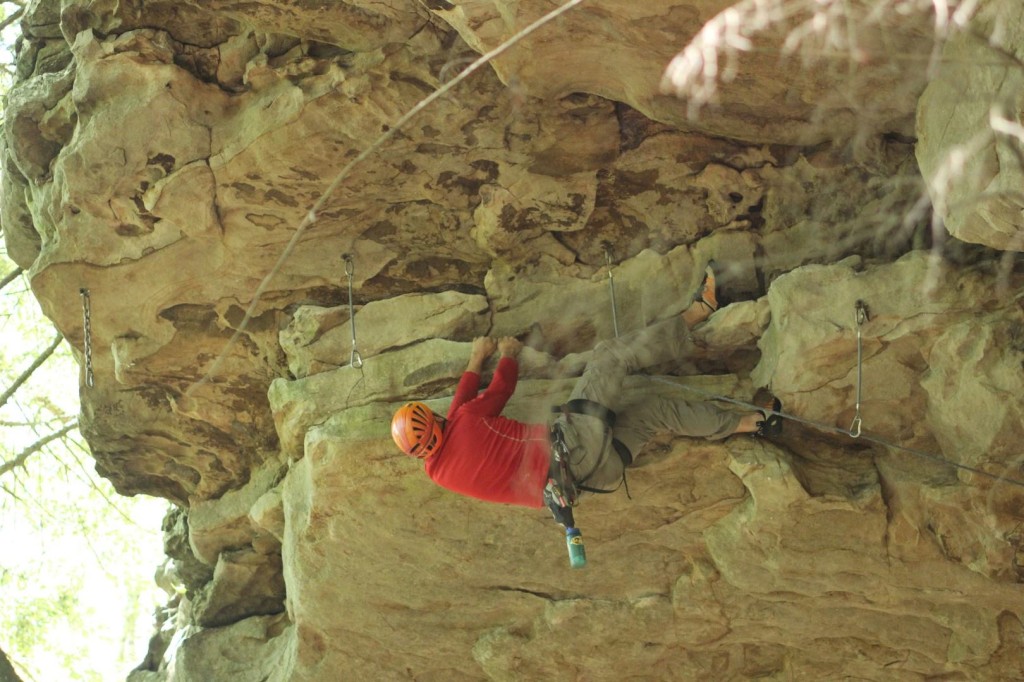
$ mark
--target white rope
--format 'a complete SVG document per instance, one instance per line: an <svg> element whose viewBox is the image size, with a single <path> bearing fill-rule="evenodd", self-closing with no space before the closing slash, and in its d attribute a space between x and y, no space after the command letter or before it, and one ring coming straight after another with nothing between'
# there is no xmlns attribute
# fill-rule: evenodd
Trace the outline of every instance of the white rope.
<svg viewBox="0 0 1024 682"><path fill-rule="evenodd" d="M861 433L859 436L854 436L850 431L828 424L777 411L740 400L716 394L658 376L650 376L653 380L691 392L709 400L724 402L742 407L752 412L758 412L773 415L814 428L822 432L856 438L928 459L982 476L996 481L1024 487L1024 480L993 474L979 468L952 461L939 455L922 450L905 446L882 438Z"/></svg>
<svg viewBox="0 0 1024 682"><path fill-rule="evenodd" d="M279 272L296 247L299 240L310 226L316 221L317 215L355 166L364 161L422 111L449 92L475 72L508 50L533 32L577 6L586 0L570 0L563 5L544 15L490 51L481 56L455 77L422 100L399 119L343 168L339 172L307 213L270 271L259 284L241 322L209 368L202 377L185 391L186 398L217 374L228 353L248 327L260 300L274 278Z"/></svg>

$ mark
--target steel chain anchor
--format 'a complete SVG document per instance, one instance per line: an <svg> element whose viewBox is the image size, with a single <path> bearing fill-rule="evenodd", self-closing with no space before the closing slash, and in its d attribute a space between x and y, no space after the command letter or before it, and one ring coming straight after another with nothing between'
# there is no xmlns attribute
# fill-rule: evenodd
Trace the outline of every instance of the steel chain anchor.
<svg viewBox="0 0 1024 682"><path fill-rule="evenodd" d="M868 314L866 306L862 300L858 300L855 305L855 319L857 327L857 373L856 396L855 415L849 430L849 435L854 438L860 437L862 430L861 403L862 391L862 366L863 362L862 347L862 325L868 318Z"/></svg>
<svg viewBox="0 0 1024 682"><path fill-rule="evenodd" d="M80 291L83 309L84 337L84 347L86 380L86 384L89 388L94 386L94 376L92 358L91 317L91 306L90 293L88 289L83 287Z"/></svg>
<svg viewBox="0 0 1024 682"><path fill-rule="evenodd" d="M352 344L352 348L350 358L350 366L358 369L363 366L363 361L357 347L353 288L354 270L354 261L351 254L344 254L342 257L345 263L345 271L348 282L348 291Z"/></svg>

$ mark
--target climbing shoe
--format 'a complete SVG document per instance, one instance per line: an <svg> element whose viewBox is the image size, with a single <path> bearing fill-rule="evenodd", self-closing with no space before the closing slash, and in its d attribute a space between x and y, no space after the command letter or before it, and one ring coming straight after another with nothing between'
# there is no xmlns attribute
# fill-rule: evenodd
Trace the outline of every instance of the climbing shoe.
<svg viewBox="0 0 1024 682"><path fill-rule="evenodd" d="M783 417L778 414L773 414L763 411L764 420L757 422L757 429L754 434L759 437L772 437L781 435L783 426ZM782 403L778 398L774 398L771 406L771 410L776 413L781 412L782 408Z"/></svg>
<svg viewBox="0 0 1024 682"><path fill-rule="evenodd" d="M704 305L709 311L709 313L714 313L719 307L716 294L716 283L714 269L713 270L714 261L710 261L707 265L705 269L703 278L697 292L693 295L693 301Z"/></svg>

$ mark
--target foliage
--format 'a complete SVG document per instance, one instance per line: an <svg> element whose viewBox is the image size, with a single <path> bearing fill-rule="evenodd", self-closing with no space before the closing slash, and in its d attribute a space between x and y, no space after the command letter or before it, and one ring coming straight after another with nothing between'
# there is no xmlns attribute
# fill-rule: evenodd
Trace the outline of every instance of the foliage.
<svg viewBox="0 0 1024 682"><path fill-rule="evenodd" d="M964 30L979 7L979 0L868 0L853 3L843 0L739 0L708 21L690 43L668 65L662 83L663 90L688 98L692 114L714 99L721 85L736 77L736 60L741 53L754 51L756 38L780 28L786 32L781 54L799 56L808 63L819 60L841 58L855 65L872 60L868 37L883 33L887 22L898 21L912 15L933 17L935 39L929 72L939 59L943 40L952 32Z"/></svg>
<svg viewBox="0 0 1024 682"><path fill-rule="evenodd" d="M159 528L165 505L161 501L118 498L110 484L93 473L88 450L77 429L79 369L66 342L60 341L31 295L24 276L16 276L0 292L0 325L5 343L0 346L0 385L6 400L0 400L0 543L0 590L6 607L0 611L0 644L23 680L121 680L145 656L154 607L165 598L153 584L152 573L163 555ZM15 267L4 259L0 271L15 272Z"/></svg>

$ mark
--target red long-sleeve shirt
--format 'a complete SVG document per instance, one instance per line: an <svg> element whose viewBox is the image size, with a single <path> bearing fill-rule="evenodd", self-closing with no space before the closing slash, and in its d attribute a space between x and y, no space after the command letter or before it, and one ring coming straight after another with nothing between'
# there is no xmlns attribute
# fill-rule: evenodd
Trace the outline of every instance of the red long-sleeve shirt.
<svg viewBox="0 0 1024 682"><path fill-rule="evenodd" d="M425 470L429 477L441 486L458 493L487 501L541 508L549 469L550 447L547 427L543 424L525 424L499 415L516 388L519 366L514 358L504 357L499 361L492 383L478 395L480 376L474 372L464 372L448 412L441 448L425 461Z"/></svg>

